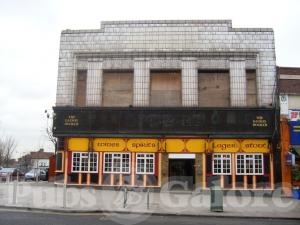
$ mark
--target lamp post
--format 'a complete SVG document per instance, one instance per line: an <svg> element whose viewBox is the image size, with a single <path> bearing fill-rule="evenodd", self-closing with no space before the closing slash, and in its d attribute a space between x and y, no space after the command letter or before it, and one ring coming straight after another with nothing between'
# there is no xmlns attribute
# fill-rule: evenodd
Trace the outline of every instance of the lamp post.
<svg viewBox="0 0 300 225"><path fill-rule="evenodd" d="M36 182L38 182L39 175L38 170L38 164L39 160L37 158L36 162L36 166L35 173Z"/></svg>

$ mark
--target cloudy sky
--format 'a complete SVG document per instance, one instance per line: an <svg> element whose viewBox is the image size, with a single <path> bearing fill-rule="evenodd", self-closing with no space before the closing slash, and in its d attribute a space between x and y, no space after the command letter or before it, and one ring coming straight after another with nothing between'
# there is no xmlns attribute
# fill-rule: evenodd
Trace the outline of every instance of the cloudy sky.
<svg viewBox="0 0 300 225"><path fill-rule="evenodd" d="M10 135L14 137L18 145L15 157L18 157L26 152L44 148L48 150L53 150L51 143L47 141L45 130L47 122L44 111L55 105L55 99L59 44L60 32L64 29L99 29L101 21L112 20L204 19L231 19L234 27L270 27L274 29L276 46L277 65L300 67L300 1L296 0L208 0L184 0L180 1L172 0L89 0L78 1L72 0L53 0L49 1L35 0L0 0L0 135Z"/></svg>

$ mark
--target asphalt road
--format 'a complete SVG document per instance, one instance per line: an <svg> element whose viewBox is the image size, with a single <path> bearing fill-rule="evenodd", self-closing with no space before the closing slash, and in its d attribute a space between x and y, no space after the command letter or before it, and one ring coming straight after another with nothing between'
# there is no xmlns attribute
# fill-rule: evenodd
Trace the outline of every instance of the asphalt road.
<svg viewBox="0 0 300 225"><path fill-rule="evenodd" d="M153 224L158 225L162 224L183 225L190 225L194 224L201 225L241 225L239 224L248 225L296 225L300 225L300 220L290 220L268 219L258 219L236 218L196 217L167 216L153 216L121 214L66 214L50 213L38 212L16 211L12 211L0 210L0 225L99 225L110 225L123 224L127 225L140 224L144 225Z"/></svg>

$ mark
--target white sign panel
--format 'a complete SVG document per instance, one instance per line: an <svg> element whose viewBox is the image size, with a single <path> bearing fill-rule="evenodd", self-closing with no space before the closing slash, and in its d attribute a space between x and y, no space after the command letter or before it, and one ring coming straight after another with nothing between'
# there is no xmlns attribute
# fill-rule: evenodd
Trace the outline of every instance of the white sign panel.
<svg viewBox="0 0 300 225"><path fill-rule="evenodd" d="M171 154L167 155L170 156L167 158L172 159L195 159L195 154L188 154L180 153L178 154Z"/></svg>
<svg viewBox="0 0 300 225"><path fill-rule="evenodd" d="M281 95L279 96L280 100L280 114L283 115L289 115L288 104L288 95Z"/></svg>

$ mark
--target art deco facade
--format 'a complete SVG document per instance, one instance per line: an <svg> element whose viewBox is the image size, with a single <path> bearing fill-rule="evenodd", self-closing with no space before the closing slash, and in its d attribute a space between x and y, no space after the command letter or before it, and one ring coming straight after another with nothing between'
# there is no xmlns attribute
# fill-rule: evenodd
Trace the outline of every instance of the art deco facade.
<svg viewBox="0 0 300 225"><path fill-rule="evenodd" d="M231 21L224 20L204 21L137 21L103 22L100 29L90 30L65 30L61 34L56 106L55 105L54 134L60 139L57 154L57 181L76 185L161 187L170 182L185 182L189 188L207 188L217 181L223 188L262 189L274 189L274 158L277 141L275 117L276 71L274 39L273 29L232 28Z"/></svg>

